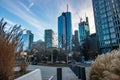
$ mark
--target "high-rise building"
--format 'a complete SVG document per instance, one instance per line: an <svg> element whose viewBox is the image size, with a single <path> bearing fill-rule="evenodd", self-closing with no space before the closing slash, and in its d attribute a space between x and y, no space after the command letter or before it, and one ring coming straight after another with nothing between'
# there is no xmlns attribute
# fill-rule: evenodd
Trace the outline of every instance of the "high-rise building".
<svg viewBox="0 0 120 80"><path fill-rule="evenodd" d="M80 22L79 25L79 33L80 43L80 47L84 42L84 40L89 37L90 34L89 27L88 17L86 17L86 21Z"/></svg>
<svg viewBox="0 0 120 80"><path fill-rule="evenodd" d="M91 52L95 52L91 54L94 54L96 51L98 54L98 47L97 40L96 33L94 33L90 35L90 40L89 38L90 42L90 48Z"/></svg>
<svg viewBox="0 0 120 80"><path fill-rule="evenodd" d="M32 31L28 30L25 32L27 33L22 35L23 43L23 48L24 52L26 50L31 50L32 49L32 45L34 36L31 32Z"/></svg>
<svg viewBox="0 0 120 80"><path fill-rule="evenodd" d="M72 38L72 44L73 48L72 49L76 51L79 47L80 46L79 39L78 30L76 30L75 29L74 34Z"/></svg>
<svg viewBox="0 0 120 80"><path fill-rule="evenodd" d="M97 39L99 43L99 48L102 53L105 53L114 49L118 48L118 47L120 43L120 0L92 0L93 4L94 15L95 21L96 31Z"/></svg>
<svg viewBox="0 0 120 80"><path fill-rule="evenodd" d="M58 47L63 49L69 52L72 50L72 29L71 16L71 12L70 12L66 11L68 12L63 12L61 16L58 17Z"/></svg>
<svg viewBox="0 0 120 80"><path fill-rule="evenodd" d="M50 29L46 29L48 30L45 30L45 46L46 50L48 48L54 47L54 39L55 41L54 37L55 33Z"/></svg>
<svg viewBox="0 0 120 80"><path fill-rule="evenodd" d="M34 48L45 49L45 42L41 40L40 40L33 42L32 48L33 47Z"/></svg>

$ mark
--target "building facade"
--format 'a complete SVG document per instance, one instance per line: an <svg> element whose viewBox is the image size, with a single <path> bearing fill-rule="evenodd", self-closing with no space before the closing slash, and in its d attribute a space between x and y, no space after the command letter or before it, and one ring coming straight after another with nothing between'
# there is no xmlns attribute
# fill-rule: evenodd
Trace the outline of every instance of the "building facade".
<svg viewBox="0 0 120 80"><path fill-rule="evenodd" d="M71 17L71 13L69 12L64 12L66 13L63 12L61 16L58 17L58 48L61 48L69 52L72 51L72 28Z"/></svg>
<svg viewBox="0 0 120 80"><path fill-rule="evenodd" d="M76 30L75 29L74 34L72 38L72 43L73 49L72 47L73 51L77 51L77 49L78 49L80 45L79 40L78 30Z"/></svg>
<svg viewBox="0 0 120 80"><path fill-rule="evenodd" d="M23 43L23 48L24 52L26 50L31 50L32 49L32 45L34 37L34 35L30 32L32 31L28 30L25 32L27 33L22 35Z"/></svg>
<svg viewBox="0 0 120 80"><path fill-rule="evenodd" d="M105 53L114 49L118 48L118 47L120 43L120 0L92 0L93 4L94 15L95 21L96 31L97 39L99 43L99 48L102 53Z"/></svg>
<svg viewBox="0 0 120 80"><path fill-rule="evenodd" d="M40 40L33 42L33 43L32 47L36 47L40 49L45 49L45 42L41 40Z"/></svg>
<svg viewBox="0 0 120 80"><path fill-rule="evenodd" d="M90 50L95 53L92 54L97 53L98 53L98 45L97 40L96 33L94 33L90 35Z"/></svg>
<svg viewBox="0 0 120 80"><path fill-rule="evenodd" d="M79 33L80 43L80 47L84 42L84 40L89 37L90 34L89 27L88 17L86 17L86 21L80 22L79 25Z"/></svg>
<svg viewBox="0 0 120 80"><path fill-rule="evenodd" d="M50 29L46 29L48 30L45 30L45 47L46 49L52 47L54 47L54 39L55 41L54 37L55 33Z"/></svg>

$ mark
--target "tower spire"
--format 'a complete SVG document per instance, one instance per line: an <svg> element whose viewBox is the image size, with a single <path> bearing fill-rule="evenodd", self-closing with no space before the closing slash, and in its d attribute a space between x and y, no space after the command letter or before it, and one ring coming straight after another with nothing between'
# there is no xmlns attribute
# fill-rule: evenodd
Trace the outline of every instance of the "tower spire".
<svg viewBox="0 0 120 80"><path fill-rule="evenodd" d="M85 13L85 19L86 17L86 11Z"/></svg>
<svg viewBox="0 0 120 80"><path fill-rule="evenodd" d="M67 13L68 11L68 3L67 5Z"/></svg>

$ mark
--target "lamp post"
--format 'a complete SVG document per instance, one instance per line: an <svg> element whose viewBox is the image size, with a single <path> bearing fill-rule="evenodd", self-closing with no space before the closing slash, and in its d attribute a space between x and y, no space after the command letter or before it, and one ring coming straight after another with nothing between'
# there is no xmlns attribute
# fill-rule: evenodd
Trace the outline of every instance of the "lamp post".
<svg viewBox="0 0 120 80"><path fill-rule="evenodd" d="M51 53L51 63L53 63L53 50Z"/></svg>
<svg viewBox="0 0 120 80"><path fill-rule="evenodd" d="M27 61L27 52L25 52L23 53L25 61L26 63Z"/></svg>
<svg viewBox="0 0 120 80"><path fill-rule="evenodd" d="M27 52L21 52L21 55L24 59L26 61Z"/></svg>

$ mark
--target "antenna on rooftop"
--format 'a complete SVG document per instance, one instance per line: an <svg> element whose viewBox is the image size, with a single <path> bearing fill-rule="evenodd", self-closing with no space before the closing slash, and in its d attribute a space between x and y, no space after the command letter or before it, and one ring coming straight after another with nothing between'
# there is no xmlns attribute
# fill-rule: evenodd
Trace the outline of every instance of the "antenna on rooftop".
<svg viewBox="0 0 120 80"><path fill-rule="evenodd" d="M85 13L85 19L86 17L86 11Z"/></svg>
<svg viewBox="0 0 120 80"><path fill-rule="evenodd" d="M68 3L67 5L67 13L68 11Z"/></svg>

